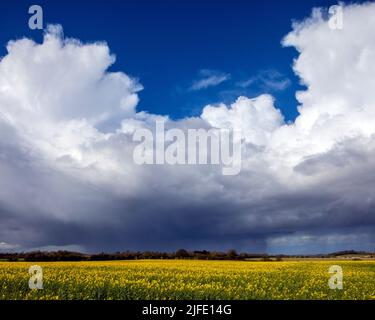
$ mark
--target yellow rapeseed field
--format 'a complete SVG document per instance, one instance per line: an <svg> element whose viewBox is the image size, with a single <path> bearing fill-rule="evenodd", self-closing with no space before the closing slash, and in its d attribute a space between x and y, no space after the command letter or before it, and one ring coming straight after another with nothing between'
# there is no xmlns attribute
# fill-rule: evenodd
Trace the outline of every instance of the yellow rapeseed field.
<svg viewBox="0 0 375 320"><path fill-rule="evenodd" d="M375 261L297 261L269 262L225 261L155 260L136 260L134 261L81 262L51 262L47 263L17 262L0 262L0 299L375 299ZM31 290L28 285L29 279L28 268L33 265L40 265L43 269L43 290ZM344 271L343 290L333 290L328 287L328 280L333 275L328 272L330 265L340 265Z"/></svg>

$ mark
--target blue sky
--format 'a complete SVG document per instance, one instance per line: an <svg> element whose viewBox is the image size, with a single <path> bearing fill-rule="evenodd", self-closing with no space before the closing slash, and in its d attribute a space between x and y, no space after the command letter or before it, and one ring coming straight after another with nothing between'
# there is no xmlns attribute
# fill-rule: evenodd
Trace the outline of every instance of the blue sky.
<svg viewBox="0 0 375 320"><path fill-rule="evenodd" d="M375 97L374 93L375 27L375 3L343 6L344 29L333 29L328 22L327 9L337 2L305 0L267 1L250 0L162 1L38 1L44 12L44 27L51 23L55 26L44 30L30 30L28 8L34 1L2 2L0 25L0 235L0 250L71 249L84 251L151 250L201 249L250 251L280 253L315 253L349 249L374 250L375 236L375 174ZM239 129L243 132L242 167L238 175L224 176L219 165L138 165L134 159L135 142L133 134L140 128L152 130L159 115L168 115L165 128L179 128L185 133L194 128ZM65 36L80 42L63 39L56 24L61 25ZM112 66L108 48L117 58ZM304 91L297 102L295 95L298 90ZM11 40L15 40L7 51L5 45ZM139 92L135 78L144 87ZM313 7L323 8L311 15ZM280 43L285 36L287 48ZM307 85L301 86L299 76ZM296 60L296 72L291 68Z"/></svg>
<svg viewBox="0 0 375 320"><path fill-rule="evenodd" d="M111 67L110 71L124 71L139 79L144 88L140 95L140 103L137 108L153 113L166 114L175 119L190 116L198 116L205 104L221 102L232 102L240 95L254 97L261 93L270 92L276 99L276 104L282 111L287 120L293 120L297 115L295 95L296 90L300 89L299 80L292 71L292 62L297 54L294 48L283 48L279 42L290 31L292 20L300 20L309 15L313 7L328 7L337 2L324 0L292 0L278 1L268 0L174 1L169 0L159 1L144 0L136 1L57 1L37 1L44 9L44 23L58 23L62 25L67 36L76 38L85 42L105 40L117 58L116 63ZM25 36L41 41L43 31L31 30L27 26L28 7L35 2L27 1L18 1L16 6L12 1L2 5L1 32L0 37L1 55L5 55L5 45L9 39L15 39ZM219 85L200 90L189 90L194 82L202 78L201 70L208 70L215 74L231 75ZM269 86L259 79L265 76L269 79L282 82L286 80L289 84L281 87Z"/></svg>

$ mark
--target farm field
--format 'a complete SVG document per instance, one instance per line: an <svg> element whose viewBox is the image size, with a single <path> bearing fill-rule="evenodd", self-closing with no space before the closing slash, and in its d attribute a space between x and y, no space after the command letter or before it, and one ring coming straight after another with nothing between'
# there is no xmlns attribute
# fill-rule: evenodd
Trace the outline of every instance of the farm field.
<svg viewBox="0 0 375 320"><path fill-rule="evenodd" d="M0 299L138 299L243 299L375 299L375 261L291 261L271 262L171 260L134 260L132 261L72 262L0 262ZM43 269L43 290L30 290L28 284L30 276L28 270L31 265L40 265ZM333 290L328 287L328 280L332 275L327 270L333 265L340 265L343 270L343 290Z"/></svg>

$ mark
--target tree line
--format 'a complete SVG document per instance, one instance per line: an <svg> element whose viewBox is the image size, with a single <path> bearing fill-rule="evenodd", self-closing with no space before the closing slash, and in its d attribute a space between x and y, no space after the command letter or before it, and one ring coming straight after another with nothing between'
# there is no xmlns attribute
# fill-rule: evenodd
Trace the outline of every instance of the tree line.
<svg viewBox="0 0 375 320"><path fill-rule="evenodd" d="M120 260L156 259L183 259L206 260L244 260L257 259L263 261L279 261L285 258L333 258L346 255L366 255L375 258L375 253L350 250L318 255L274 255L250 253L238 253L233 249L226 251L228 252L210 251L205 250L199 251L189 251L184 249L180 249L174 252L134 251L130 251L111 253L107 253L103 252L94 254L89 254L67 251L57 251L53 252L41 251L37 251L17 253L0 253L0 261L86 261L97 261Z"/></svg>
<svg viewBox="0 0 375 320"><path fill-rule="evenodd" d="M15 261L95 261L118 260L156 259L185 259L208 260L242 260L258 258L261 259L266 259L270 256L266 254L258 254L242 253L238 254L235 250L228 250L227 252L209 251L204 250L200 251L189 251L184 249L180 249L174 252L134 251L130 251L111 253L104 253L89 254L67 251L45 252L47 251L37 251L18 253L0 253L0 260Z"/></svg>

